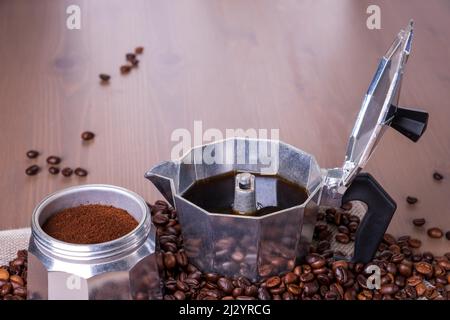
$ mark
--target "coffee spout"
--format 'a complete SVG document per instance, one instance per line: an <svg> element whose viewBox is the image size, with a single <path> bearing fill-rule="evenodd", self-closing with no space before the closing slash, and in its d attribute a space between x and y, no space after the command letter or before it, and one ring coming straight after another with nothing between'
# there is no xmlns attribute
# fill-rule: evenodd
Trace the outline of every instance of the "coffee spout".
<svg viewBox="0 0 450 320"><path fill-rule="evenodd" d="M174 197L177 192L176 187L179 175L179 164L172 161L165 161L155 166L145 173L145 178L149 179L171 205L175 208L175 202Z"/></svg>

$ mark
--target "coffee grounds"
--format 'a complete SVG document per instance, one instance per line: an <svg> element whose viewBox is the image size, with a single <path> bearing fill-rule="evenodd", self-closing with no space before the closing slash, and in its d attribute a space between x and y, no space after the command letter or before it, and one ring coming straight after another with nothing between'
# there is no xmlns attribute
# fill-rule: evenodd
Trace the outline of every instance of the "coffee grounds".
<svg viewBox="0 0 450 320"><path fill-rule="evenodd" d="M138 222L125 210L105 205L91 204L93 205L83 205L71 208L65 209L60 212L55 214L48 219L43 226L43 230L52 237L64 242L76 244L95 244L110 241L121 237L127 234L137 226Z"/></svg>

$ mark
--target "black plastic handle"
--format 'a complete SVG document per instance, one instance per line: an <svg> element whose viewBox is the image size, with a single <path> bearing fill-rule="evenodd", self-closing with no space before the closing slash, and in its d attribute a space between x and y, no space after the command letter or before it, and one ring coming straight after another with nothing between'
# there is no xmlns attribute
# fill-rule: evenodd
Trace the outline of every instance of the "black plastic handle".
<svg viewBox="0 0 450 320"><path fill-rule="evenodd" d="M352 183L345 193L342 200L343 203L355 200L361 201L367 204L368 209L356 232L355 238L354 253L352 261L366 263L370 261L374 256L395 211L397 206L395 202L386 192L376 180L369 173L360 173L354 179Z"/></svg>
<svg viewBox="0 0 450 320"><path fill-rule="evenodd" d="M429 116L427 112L420 110L404 108L391 105L389 112L389 118L392 118L390 126L407 137L412 141L417 142L424 133L427 127L428 121Z"/></svg>

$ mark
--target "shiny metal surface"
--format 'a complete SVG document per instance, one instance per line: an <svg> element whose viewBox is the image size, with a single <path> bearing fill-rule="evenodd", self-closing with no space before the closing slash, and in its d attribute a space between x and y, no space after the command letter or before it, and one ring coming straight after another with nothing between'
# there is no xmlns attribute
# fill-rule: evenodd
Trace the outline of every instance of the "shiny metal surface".
<svg viewBox="0 0 450 320"><path fill-rule="evenodd" d="M29 244L28 295L29 299L129 299L138 297L156 299L161 298L161 289L159 276L155 258L155 228L151 222L149 209L144 200L138 195L128 190L119 187L107 185L83 185L65 189L48 196L35 209L32 216L32 233ZM66 243L53 238L46 234L42 229L43 223L52 215L63 209L86 204L101 204L114 206L126 210L139 222L137 227L127 235L112 241L97 244L83 245Z"/></svg>
<svg viewBox="0 0 450 320"><path fill-rule="evenodd" d="M391 46L386 53L381 59L373 79L369 86L353 129L351 133L344 164L344 174L342 178L344 186L348 187L352 180L356 175L366 164L387 127L391 119L387 119L389 109L391 105L397 106L398 102L403 72L411 50L413 34L413 22L411 21L405 30L400 31Z"/></svg>
<svg viewBox="0 0 450 320"><path fill-rule="evenodd" d="M257 209L256 204L255 176L249 173L241 173L236 175L235 180L234 196L233 207L233 211L240 214L250 214L255 213Z"/></svg>
<svg viewBox="0 0 450 320"><path fill-rule="evenodd" d="M243 275L254 280L268 275L281 273L290 269L296 260L304 256L311 242L321 193L322 181L322 173L314 157L305 152L279 141L236 138L232 138L193 149L178 161L163 162L148 171L145 176L154 183L166 199L176 207L181 225L186 252L191 262L203 270L234 276ZM196 181L228 172L245 172L278 175L307 189L310 197L300 205L263 216L231 215L207 212L182 197L183 192ZM201 155L205 150L209 153L225 155L230 161L224 164L202 163ZM268 196L263 199L255 199L262 207L277 206L277 198ZM263 158L258 157L258 150L278 150L270 154L272 163ZM241 160L247 158L247 162Z"/></svg>

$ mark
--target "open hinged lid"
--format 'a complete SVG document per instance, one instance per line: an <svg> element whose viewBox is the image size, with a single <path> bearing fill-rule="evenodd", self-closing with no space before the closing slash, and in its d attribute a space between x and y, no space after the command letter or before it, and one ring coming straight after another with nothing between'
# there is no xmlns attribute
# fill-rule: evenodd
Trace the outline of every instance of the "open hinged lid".
<svg viewBox="0 0 450 320"><path fill-rule="evenodd" d="M400 88L405 65L411 50L411 45L413 34L413 22L411 21L405 30L401 30L387 52L382 58L366 94L351 134L343 167L344 173L342 179L343 185L348 186L359 171L364 167L384 132L387 126L391 126L412 140L416 142L425 131L428 118L428 114L422 111L407 109L398 107Z"/></svg>

